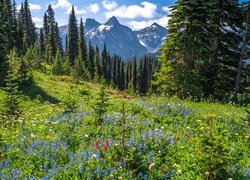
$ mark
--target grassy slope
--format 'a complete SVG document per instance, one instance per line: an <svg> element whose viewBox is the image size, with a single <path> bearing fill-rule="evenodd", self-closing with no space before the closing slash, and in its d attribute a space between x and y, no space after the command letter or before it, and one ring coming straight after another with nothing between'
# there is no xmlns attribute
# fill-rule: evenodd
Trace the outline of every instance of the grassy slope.
<svg viewBox="0 0 250 180"><path fill-rule="evenodd" d="M80 85L75 85L71 78L64 76L57 76L47 75L37 72L34 73L35 85L29 89L25 89L21 101L21 106L23 110L24 118L27 122L28 131L31 132L40 139L54 141L61 135L68 134L64 131L67 129L68 124L66 123L53 124L53 121L50 126L41 122L55 118L64 111L63 102L67 102L69 98L69 94L76 100L81 109L85 109L87 122L86 120L80 131L76 133L79 137L86 133L90 135L89 147L92 147L92 142L97 138L96 127L92 126L88 124L92 119L90 112L91 104L94 98L100 89L100 85L85 82ZM213 114L218 117L221 116L223 120L230 119L238 120L245 115L244 107L240 107L230 104L225 104L206 102L201 102L199 103L188 100L180 100L173 98L169 99L165 98L149 97L141 99L137 98L132 98L121 92L109 90L107 91L110 96L110 101L112 105L108 108L108 114L112 115L114 113L120 112L122 99L127 98L126 108L132 112L133 106L142 103L142 109L138 108L138 114L133 118L139 119L141 123L136 122L133 126L135 127L134 135L130 134L129 137L137 137L137 128L148 128L143 125L146 119L153 120L169 129L167 130L177 136L184 136L186 132L186 126L190 126L192 128L196 128L198 119L203 119L202 124L204 121L204 116ZM165 113L167 102L173 110L181 103L186 109L192 109L196 112L195 115L188 115L186 120L184 116L170 114L160 115L162 111ZM23 130L9 129L0 129L0 133L8 144L19 142L19 133ZM186 150L180 150L180 147L190 148L189 143L186 144L181 142L176 148L177 148L180 155L185 154ZM0 102L3 102L4 93L0 89ZM249 164L249 161L244 157L242 164ZM57 133L51 135L51 129ZM192 156L187 155L185 161ZM119 127L113 127L119 132ZM185 163L180 161L184 168ZM118 134L117 136L118 140L120 138ZM190 118L190 121L185 121Z"/></svg>
<svg viewBox="0 0 250 180"><path fill-rule="evenodd" d="M69 99L69 95L76 100L78 105L82 105L84 100L86 102L94 98L100 89L100 85L85 82L80 85L76 85L70 77L64 76L60 76L46 75L42 73L38 72L34 72L35 85L31 87L24 90L23 95L21 99L21 106L25 115L32 109L32 112L41 113L47 113L49 118L52 114L56 115L62 111L60 104L67 101ZM143 98L147 101L151 101L164 102L169 101L171 105L171 103L179 104L183 104L187 108L191 108L195 110L197 114L203 115L207 113L213 113L218 116L227 117L236 117L236 119L244 116L245 112L243 107L238 107L234 105L230 104L224 104L208 102L193 102L189 100L181 100L173 98L169 99L163 98L150 97L152 98ZM122 94L108 89L108 93L113 101L127 96ZM0 109L4 108L3 107L4 95L4 91L0 89ZM32 114L28 116L32 117Z"/></svg>

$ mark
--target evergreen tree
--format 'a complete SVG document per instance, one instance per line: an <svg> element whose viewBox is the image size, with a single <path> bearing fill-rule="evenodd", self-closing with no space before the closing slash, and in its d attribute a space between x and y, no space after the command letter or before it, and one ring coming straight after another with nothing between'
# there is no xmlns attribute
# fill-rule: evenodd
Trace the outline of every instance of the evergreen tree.
<svg viewBox="0 0 250 180"><path fill-rule="evenodd" d="M115 55L113 59L113 71L112 80L115 87L117 84L117 63L118 57Z"/></svg>
<svg viewBox="0 0 250 180"><path fill-rule="evenodd" d="M17 45L17 49L19 54L23 54L24 52L24 37L23 22L23 18L24 14L23 16L24 11L23 4L22 2L20 10L18 14L17 25L17 37L16 41Z"/></svg>
<svg viewBox="0 0 250 180"><path fill-rule="evenodd" d="M59 49L61 54L63 54L62 37L61 39L59 31L58 23L56 21L55 29L56 45L58 49Z"/></svg>
<svg viewBox="0 0 250 180"><path fill-rule="evenodd" d="M95 55L95 78L96 82L100 82L103 77L102 76L102 72L101 61L100 54L98 46L96 46Z"/></svg>
<svg viewBox="0 0 250 180"><path fill-rule="evenodd" d="M91 79L94 79L95 71L94 63L95 53L93 45L92 47L90 40L89 42L89 59L88 57L89 61L89 71L91 75Z"/></svg>
<svg viewBox="0 0 250 180"><path fill-rule="evenodd" d="M136 58L133 59L132 75L133 90L134 94L136 92L137 88L137 76L138 78L137 73L137 65Z"/></svg>
<svg viewBox="0 0 250 180"><path fill-rule="evenodd" d="M15 29L13 13L11 1L9 0L5 0L2 7L4 12L1 18L3 18L3 20L5 23L5 29L7 33L6 34L7 41L6 46L7 51L10 52L10 50L14 47L15 43Z"/></svg>
<svg viewBox="0 0 250 180"><path fill-rule="evenodd" d="M138 83L138 89L141 96L146 95L148 88L148 80L147 76L148 78L147 71L147 59L145 55L144 59L141 59L140 62L139 68Z"/></svg>
<svg viewBox="0 0 250 180"><path fill-rule="evenodd" d="M233 79L235 76L235 69L236 65L235 60L238 59L239 33L238 25L240 16L238 2L234 0L207 1L203 0L192 0L190 1L177 1L176 5L172 7L172 14L168 26L168 35L162 51L163 51L161 58L162 66L161 70L157 74L157 81L160 88L169 94L176 94L180 97L186 97L190 96L194 98L209 97L213 97L219 99L229 95L233 88ZM226 23L227 28L224 27Z"/></svg>
<svg viewBox="0 0 250 180"><path fill-rule="evenodd" d="M53 58L56 54L57 48L61 49L62 51L62 45L61 40L59 35L59 31L57 25L55 21L54 12L51 6L52 5L49 5L47 11L47 22L48 28L47 32L48 34L46 40L46 47L50 46L50 49L51 47ZM46 25L46 22L44 22L44 25Z"/></svg>
<svg viewBox="0 0 250 180"><path fill-rule="evenodd" d="M4 12L3 8L0 8L0 70L1 68L0 75L0 85L3 85L4 79L6 75L7 71L5 70L7 69L6 66L7 65L6 60L6 46L7 42L5 25L6 21L5 23L3 16L4 18ZM0 0L0 7L3 7L4 5L4 0Z"/></svg>
<svg viewBox="0 0 250 180"><path fill-rule="evenodd" d="M24 3L22 18L24 35L24 47L27 48L28 48L36 43L37 37L35 26L35 25L32 20L30 9L29 5L27 0L25 0Z"/></svg>
<svg viewBox="0 0 250 180"><path fill-rule="evenodd" d="M125 90L125 66L123 60L121 63L121 68L120 83L120 90L123 90L121 91Z"/></svg>
<svg viewBox="0 0 250 180"><path fill-rule="evenodd" d="M102 53L102 61L103 75L105 80L107 80L107 75L108 77L107 72L107 62L108 54L106 46L106 42L104 45L104 47Z"/></svg>
<svg viewBox="0 0 250 180"><path fill-rule="evenodd" d="M19 98L20 94L19 89L19 82L18 84L19 78L19 74L17 73L19 68L17 62L21 61L20 60L17 55L16 50L12 50L9 57L8 64L8 70L6 78L6 86L4 90L6 91L5 106L5 113L7 116L9 121L10 120L16 120L20 115L20 108L19 104L20 104Z"/></svg>
<svg viewBox="0 0 250 180"><path fill-rule="evenodd" d="M41 56L44 54L45 50L45 45L44 36L43 29L40 29L39 41L39 45L40 55Z"/></svg>
<svg viewBox="0 0 250 180"><path fill-rule="evenodd" d="M88 59L87 45L86 44L84 32L84 27L83 22L81 17L80 22L80 28L79 43L79 55L81 52L81 58L84 63L85 67L89 69L86 70L89 70L90 66Z"/></svg>
<svg viewBox="0 0 250 180"><path fill-rule="evenodd" d="M47 42L49 34L49 28L48 21L47 12L45 12L43 22L43 29L45 40L45 42Z"/></svg>
<svg viewBox="0 0 250 180"><path fill-rule="evenodd" d="M61 51L58 47L57 50L56 56L54 62L53 68L52 69L52 73L56 75L62 75L64 74L63 59L61 55Z"/></svg>
<svg viewBox="0 0 250 180"><path fill-rule="evenodd" d="M121 61L119 58L117 61L117 73L116 82L117 80L116 84L119 90L121 89Z"/></svg>
<svg viewBox="0 0 250 180"><path fill-rule="evenodd" d="M69 17L69 21L68 25L69 29L68 36L68 51L67 53L70 64L73 65L75 64L75 60L78 55L78 48L75 47L78 47L78 33L77 20L75 14L74 6L72 6L72 10Z"/></svg>

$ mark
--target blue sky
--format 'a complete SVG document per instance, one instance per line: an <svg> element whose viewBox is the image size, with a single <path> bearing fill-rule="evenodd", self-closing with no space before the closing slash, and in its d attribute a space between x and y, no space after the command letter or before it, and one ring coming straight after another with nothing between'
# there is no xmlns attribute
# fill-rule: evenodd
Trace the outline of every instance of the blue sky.
<svg viewBox="0 0 250 180"><path fill-rule="evenodd" d="M75 7L78 20L81 16L84 20L87 18L93 18L102 23L106 22L111 16L116 16L121 23L130 27L135 30L139 30L156 22L163 26L166 26L169 18L167 16L169 12L168 6L173 5L176 0L29 0L29 2L33 19L37 27L42 27L43 15L47 8L48 4L52 4L52 6L55 12L55 17L60 26L68 23L68 18L71 7L73 4ZM16 0L17 6L19 6L23 0Z"/></svg>

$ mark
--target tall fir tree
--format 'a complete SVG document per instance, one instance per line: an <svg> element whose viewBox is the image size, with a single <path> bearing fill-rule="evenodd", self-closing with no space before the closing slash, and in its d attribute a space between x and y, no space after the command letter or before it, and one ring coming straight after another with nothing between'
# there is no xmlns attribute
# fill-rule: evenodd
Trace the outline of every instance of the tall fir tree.
<svg viewBox="0 0 250 180"><path fill-rule="evenodd" d="M4 18L4 13L5 13L3 8L0 8L0 70L1 68L0 75L0 85L2 85L4 84L4 80L7 73L6 68L7 63L6 60L6 46L7 42L6 33L7 32L5 28L6 27L5 25L6 21L5 23L3 16ZM0 7L3 7L4 5L4 0L0 0Z"/></svg>
<svg viewBox="0 0 250 180"><path fill-rule="evenodd" d="M81 17L80 22L80 26L79 41L79 55L81 52L81 58L84 63L85 67L89 69L86 70L89 70L90 66L88 59L88 51L85 39L84 28L83 21Z"/></svg>
<svg viewBox="0 0 250 180"><path fill-rule="evenodd" d="M34 22L33 24L30 8L27 0L24 1L23 12L23 23L24 39L24 46L25 50L30 47L36 43L37 37L35 26Z"/></svg>
<svg viewBox="0 0 250 180"><path fill-rule="evenodd" d="M20 99L19 84L19 75L17 72L19 68L17 62L21 61L20 60L19 57L18 57L15 49L11 51L8 62L8 69L6 79L6 87L3 89L6 91L5 104L5 114L8 118L8 120L17 120L17 119L20 115L20 102L19 97Z"/></svg>
<svg viewBox="0 0 250 180"><path fill-rule="evenodd" d="M100 54L98 46L96 46L95 55L95 80L96 82L100 82L101 81L103 77L102 72L101 61Z"/></svg>
<svg viewBox="0 0 250 180"><path fill-rule="evenodd" d="M68 51L67 53L70 64L73 65L75 64L75 60L78 55L78 39L78 34L77 19L76 19L74 6L72 6L72 9L69 17L69 21L68 25L69 29L68 34Z"/></svg>
<svg viewBox="0 0 250 180"><path fill-rule="evenodd" d="M44 54L45 50L45 46L44 35L42 27L40 30L39 37L39 44L40 56L42 56Z"/></svg>
<svg viewBox="0 0 250 180"><path fill-rule="evenodd" d="M137 89L137 76L138 78L137 73L137 62L135 57L133 60L132 75L132 80L133 88L133 92L136 93Z"/></svg>
<svg viewBox="0 0 250 180"><path fill-rule="evenodd" d="M95 71L94 63L95 53L94 47L92 45L90 41L89 42L89 59L88 57L89 61L89 71L91 75L91 79L94 79Z"/></svg>
<svg viewBox="0 0 250 180"><path fill-rule="evenodd" d="M147 76L148 78L147 71L147 58L145 55L144 59L141 59L140 62L139 67L138 82L138 89L141 96L146 95L148 86L148 81Z"/></svg>

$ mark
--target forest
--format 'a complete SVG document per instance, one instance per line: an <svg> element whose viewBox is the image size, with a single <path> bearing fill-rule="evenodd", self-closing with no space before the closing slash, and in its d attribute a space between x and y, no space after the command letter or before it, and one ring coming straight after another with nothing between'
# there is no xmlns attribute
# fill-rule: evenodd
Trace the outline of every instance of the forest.
<svg viewBox="0 0 250 180"><path fill-rule="evenodd" d="M86 40L85 30L83 19L76 16L76 8L72 5L68 20L68 32L65 45L60 34L53 7L49 4L43 16L43 26L38 29L33 21L29 3L25 0L17 11L16 0L0 0L0 179L147 179L250 179L250 104L250 3L236 0L179 0L171 7L167 29L168 33L164 40L159 54L148 53L143 56L124 59L118 54L110 54L105 43L101 48Z"/></svg>

